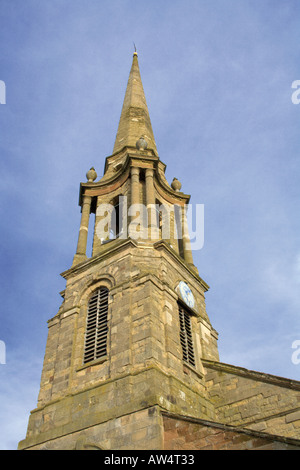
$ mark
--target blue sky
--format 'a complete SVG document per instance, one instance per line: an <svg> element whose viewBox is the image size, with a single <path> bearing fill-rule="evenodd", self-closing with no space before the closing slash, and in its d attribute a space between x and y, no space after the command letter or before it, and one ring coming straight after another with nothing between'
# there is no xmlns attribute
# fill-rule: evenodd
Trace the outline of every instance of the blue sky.
<svg viewBox="0 0 300 470"><path fill-rule="evenodd" d="M99 176L103 174L105 157L112 152L133 53L133 41L137 47L142 78L159 155L167 165L166 176L170 183L175 175L182 182L182 191L192 195L191 202L205 205L205 241L203 249L193 254L201 277L211 286L206 298L208 315L219 334L220 361L299 380L300 366L292 363L292 342L300 339L300 188L299 138L300 106L292 103L292 81L300 79L300 5L298 0L166 0L162 1L92 0L0 0L0 79L6 83L6 105L0 105L1 279L0 340L6 344L6 364L0 364L0 449L12 449L25 437L29 413L36 405L47 334L47 320L56 314L61 301L59 293L66 286L59 274L70 267L76 247L79 223L78 188L89 168L94 165Z"/></svg>

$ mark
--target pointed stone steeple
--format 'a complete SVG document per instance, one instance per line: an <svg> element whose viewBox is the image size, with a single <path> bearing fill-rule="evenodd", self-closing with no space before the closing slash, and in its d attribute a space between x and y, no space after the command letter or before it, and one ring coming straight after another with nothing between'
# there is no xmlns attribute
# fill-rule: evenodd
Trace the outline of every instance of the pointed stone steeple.
<svg viewBox="0 0 300 470"><path fill-rule="evenodd" d="M152 149L157 156L157 150L147 105L143 87L140 74L137 53L134 51L132 65L128 81L120 119L116 138L113 153L116 153L126 146L135 147L138 140L143 137L147 143L147 149Z"/></svg>

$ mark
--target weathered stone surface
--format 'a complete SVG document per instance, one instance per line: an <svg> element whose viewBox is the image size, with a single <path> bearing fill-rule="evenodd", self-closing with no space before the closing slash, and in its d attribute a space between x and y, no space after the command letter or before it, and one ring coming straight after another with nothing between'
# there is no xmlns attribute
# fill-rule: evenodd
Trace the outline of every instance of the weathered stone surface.
<svg viewBox="0 0 300 470"><path fill-rule="evenodd" d="M165 166L158 157L135 54L126 93L113 155L106 159L104 176L97 183L91 178L80 186L80 204L83 208L77 250L72 267L62 274L66 281L62 304L58 312L48 323L49 329L37 407L31 412L26 439L19 444L19 449L116 449L254 449L300 449L300 383L220 363L217 343L218 334L211 324L205 305L205 293L209 288L193 264L188 235L184 230L184 240L178 240L175 227L178 222L172 212L170 219L171 233L165 237L163 229L168 220L164 214L159 214L154 238L149 237L152 226L147 224L144 238L134 240L126 236L111 240L99 238L97 228L101 218L97 210L102 203L117 204L119 196L126 196L131 201L148 205L165 203L171 209L176 205L181 207L189 202L189 196L171 187L164 176ZM107 316L107 345L102 356L91 362L84 363L84 352L89 298L100 286L109 289ZM183 306L177 284L183 280L189 285L195 300L195 309L185 308L190 332L183 328L179 315L179 304ZM92 258L86 256L86 243L90 212L95 213ZM195 364L186 362L183 357L184 341L193 351ZM148 144L135 146L142 134Z"/></svg>
<svg viewBox="0 0 300 470"><path fill-rule="evenodd" d="M164 440L164 450L263 450L300 450L300 441L296 440L254 431L246 430L233 426L223 425L219 423L212 423L202 420L194 420L181 416L173 416L170 414L163 414Z"/></svg>
<svg viewBox="0 0 300 470"><path fill-rule="evenodd" d="M300 382L249 370L230 365L203 360L206 373L206 379L211 400L215 407L217 421L254 430L261 430L272 434L300 439L300 411L299 407L300 397Z"/></svg>

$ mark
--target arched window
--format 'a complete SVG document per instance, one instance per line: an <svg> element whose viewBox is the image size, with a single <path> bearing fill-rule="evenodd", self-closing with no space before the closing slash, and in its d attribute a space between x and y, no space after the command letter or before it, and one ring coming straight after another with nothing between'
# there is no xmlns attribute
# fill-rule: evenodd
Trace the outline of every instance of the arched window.
<svg viewBox="0 0 300 470"><path fill-rule="evenodd" d="M107 320L108 314L108 297L109 291L106 287L102 286L91 295L88 306L85 341L84 356L84 363L85 363L107 356L107 344L108 324Z"/></svg>
<svg viewBox="0 0 300 470"><path fill-rule="evenodd" d="M179 310L180 335L180 340L182 348L183 360L189 364L195 367L195 360L193 343L192 332L191 320L190 315L180 304L178 304Z"/></svg>

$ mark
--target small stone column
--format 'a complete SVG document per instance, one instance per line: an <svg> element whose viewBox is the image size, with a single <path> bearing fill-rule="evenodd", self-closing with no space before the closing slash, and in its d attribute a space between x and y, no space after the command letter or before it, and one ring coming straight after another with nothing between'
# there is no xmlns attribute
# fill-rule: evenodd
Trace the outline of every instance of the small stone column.
<svg viewBox="0 0 300 470"><path fill-rule="evenodd" d="M131 169L131 205L135 204L139 204L139 172L140 172L139 168L133 167Z"/></svg>
<svg viewBox="0 0 300 470"><path fill-rule="evenodd" d="M132 214L135 212L131 207L135 205L140 203L139 190L139 179L140 169L132 166L131 171L131 206L128 211L134 211L129 213L131 213L130 220L129 231L128 235L133 237L134 239L133 233L136 233L136 229L139 224L140 223L136 221L136 216Z"/></svg>
<svg viewBox="0 0 300 470"><path fill-rule="evenodd" d="M147 207L148 225L148 233L149 239L158 240L158 230L155 203L154 180L154 172L153 168L147 168L145 173L146 189L146 203Z"/></svg>
<svg viewBox="0 0 300 470"><path fill-rule="evenodd" d="M187 206L185 205L181 207L181 212L182 232L182 236L183 256L185 261L191 269L192 269L197 272L197 268L194 266L192 253L190 239L188 229L187 219L186 212Z"/></svg>
<svg viewBox="0 0 300 470"><path fill-rule="evenodd" d="M86 254L87 242L88 232L89 220L91 205L92 197L90 196L84 195L83 198L81 218L77 247L76 253L74 257L73 264L77 264L87 258Z"/></svg>

